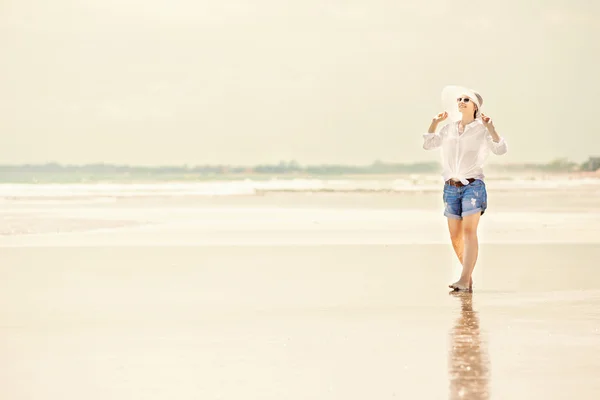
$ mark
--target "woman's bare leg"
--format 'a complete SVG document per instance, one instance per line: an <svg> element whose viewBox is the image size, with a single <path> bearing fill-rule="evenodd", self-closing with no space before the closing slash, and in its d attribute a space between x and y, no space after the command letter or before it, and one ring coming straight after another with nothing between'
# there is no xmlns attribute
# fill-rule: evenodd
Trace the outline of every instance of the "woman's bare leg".
<svg viewBox="0 0 600 400"><path fill-rule="evenodd" d="M464 247L462 220L448 218L448 226L451 240L453 248L462 266L463 259Z"/></svg>
<svg viewBox="0 0 600 400"><path fill-rule="evenodd" d="M463 218L462 223L462 229L464 245L463 260L462 264L463 268L461 276L459 280L456 284L457 286L464 287L470 286L472 281L472 275L478 256L478 244L477 229L481 214L477 213Z"/></svg>
<svg viewBox="0 0 600 400"><path fill-rule="evenodd" d="M458 219L448 218L448 226L452 245L456 255L462 266L463 265L464 245L463 221ZM472 289L472 279L470 279L468 287Z"/></svg>

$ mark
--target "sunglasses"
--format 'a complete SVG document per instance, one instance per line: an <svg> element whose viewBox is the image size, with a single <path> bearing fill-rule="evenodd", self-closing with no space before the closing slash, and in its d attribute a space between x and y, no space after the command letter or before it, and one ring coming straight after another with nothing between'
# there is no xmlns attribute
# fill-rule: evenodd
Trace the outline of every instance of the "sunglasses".
<svg viewBox="0 0 600 400"><path fill-rule="evenodd" d="M471 101L472 100L466 97L464 98L459 98L458 97L457 102L461 102L461 101L465 103L467 103Z"/></svg>

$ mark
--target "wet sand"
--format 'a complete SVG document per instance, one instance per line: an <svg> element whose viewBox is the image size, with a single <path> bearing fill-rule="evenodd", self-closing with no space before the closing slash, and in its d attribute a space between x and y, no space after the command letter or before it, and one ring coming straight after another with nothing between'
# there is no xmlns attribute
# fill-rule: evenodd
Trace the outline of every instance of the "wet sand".
<svg viewBox="0 0 600 400"><path fill-rule="evenodd" d="M475 275L474 294L450 295L446 285L452 278L453 255L445 244L242 246L119 246L3 247L0 286L0 398L7 399L339 399L600 399L600 244L508 244L483 242Z"/></svg>

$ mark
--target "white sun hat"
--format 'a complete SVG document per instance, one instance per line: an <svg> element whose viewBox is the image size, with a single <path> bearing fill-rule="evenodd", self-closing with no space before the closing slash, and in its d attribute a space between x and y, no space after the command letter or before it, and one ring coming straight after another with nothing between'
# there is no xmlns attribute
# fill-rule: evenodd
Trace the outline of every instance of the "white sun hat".
<svg viewBox="0 0 600 400"><path fill-rule="evenodd" d="M462 119L462 114L458 109L457 98L458 98L464 95L468 96L477 106L476 118L481 118L481 110L483 103L483 99L481 95L474 90L461 86L453 85L449 85L444 87L441 94L443 111L448 112L448 120L455 122Z"/></svg>

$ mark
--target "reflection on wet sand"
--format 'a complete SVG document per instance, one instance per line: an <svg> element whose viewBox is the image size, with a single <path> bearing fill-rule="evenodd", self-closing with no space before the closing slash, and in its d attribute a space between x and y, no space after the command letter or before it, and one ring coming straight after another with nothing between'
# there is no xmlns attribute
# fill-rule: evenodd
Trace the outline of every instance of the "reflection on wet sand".
<svg viewBox="0 0 600 400"><path fill-rule="evenodd" d="M473 308L473 294L453 292L450 294L461 300L461 305L460 315L451 331L451 345L449 365L450 387L450 399L464 399L477 400L490 398L489 387L489 380L490 366L485 343L480 337L479 318Z"/></svg>

